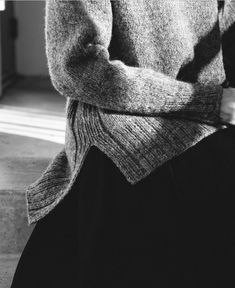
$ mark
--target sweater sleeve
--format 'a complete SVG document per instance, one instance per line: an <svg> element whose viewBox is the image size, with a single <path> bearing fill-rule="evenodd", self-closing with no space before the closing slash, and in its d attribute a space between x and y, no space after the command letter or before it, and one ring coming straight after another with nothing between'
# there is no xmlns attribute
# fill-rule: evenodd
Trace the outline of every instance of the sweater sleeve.
<svg viewBox="0 0 235 288"><path fill-rule="evenodd" d="M235 52L234 54L235 48L235 40L234 42L235 34L235 1L233 0L230 0L223 2L223 8L219 14L220 18L220 26L222 38L223 56L224 63L224 67L226 72L227 84L230 86L235 87Z"/></svg>
<svg viewBox="0 0 235 288"><path fill-rule="evenodd" d="M46 37L46 51L50 76L53 85L60 94L104 109L112 110L119 113L126 113L149 116L170 115L192 119L200 119L213 125L219 123L220 119L219 114L223 88L219 85L205 85L180 81L150 68L128 66L120 60L111 60L108 49L112 35L112 25L113 21L112 8L110 0L85 0L67 1L51 0L46 2L46 21L45 25Z"/></svg>

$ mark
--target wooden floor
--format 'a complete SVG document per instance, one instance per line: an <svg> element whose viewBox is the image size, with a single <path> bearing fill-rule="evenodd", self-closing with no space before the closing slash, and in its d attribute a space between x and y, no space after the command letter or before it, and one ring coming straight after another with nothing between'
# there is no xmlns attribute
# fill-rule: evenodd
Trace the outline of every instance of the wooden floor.
<svg viewBox="0 0 235 288"><path fill-rule="evenodd" d="M0 220L0 288L9 288L20 255L26 242L34 226L27 226L25 195L25 188L37 179L45 169L54 156L58 153L63 146L64 141L65 121L64 109L65 107L65 98L58 94L51 85L50 80L43 78L26 78L20 80L11 87L0 100Z"/></svg>

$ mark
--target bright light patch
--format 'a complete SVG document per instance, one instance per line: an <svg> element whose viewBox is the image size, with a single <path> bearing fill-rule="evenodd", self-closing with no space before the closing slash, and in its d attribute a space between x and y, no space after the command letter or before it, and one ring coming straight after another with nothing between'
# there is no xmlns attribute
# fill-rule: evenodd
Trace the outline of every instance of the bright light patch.
<svg viewBox="0 0 235 288"><path fill-rule="evenodd" d="M45 110L41 113L37 111L37 113L31 109L20 109L19 107L15 107L4 105L0 105L0 132L22 136L25 136L49 141L61 144L64 144L65 140L65 129L66 123L64 117L60 116L45 114Z"/></svg>
<svg viewBox="0 0 235 288"><path fill-rule="evenodd" d="M0 11L4 11L5 9L5 0L0 0Z"/></svg>

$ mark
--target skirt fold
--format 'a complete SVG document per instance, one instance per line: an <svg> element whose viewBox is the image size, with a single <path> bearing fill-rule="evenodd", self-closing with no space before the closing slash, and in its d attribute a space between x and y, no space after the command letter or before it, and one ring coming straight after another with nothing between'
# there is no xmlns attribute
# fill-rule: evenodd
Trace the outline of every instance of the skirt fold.
<svg viewBox="0 0 235 288"><path fill-rule="evenodd" d="M232 248L231 231L234 212L232 205L234 201L232 164L235 159L235 130L225 129L206 138L177 157L166 163L135 185L128 183L116 165L100 150L95 145L90 148L80 173L71 191L54 210L38 222L22 254L16 270L11 288L31 288L74 287L85 288L102 287L112 288L157 287L224 288L233 287L231 255Z"/></svg>

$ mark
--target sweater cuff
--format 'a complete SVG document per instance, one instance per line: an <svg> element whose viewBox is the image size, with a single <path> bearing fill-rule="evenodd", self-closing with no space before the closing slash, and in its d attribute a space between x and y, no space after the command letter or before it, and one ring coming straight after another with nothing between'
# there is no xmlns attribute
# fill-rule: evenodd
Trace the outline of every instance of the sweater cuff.
<svg viewBox="0 0 235 288"><path fill-rule="evenodd" d="M215 126L222 125L223 123L223 122L220 116L221 109L221 105L223 93L223 87L220 85L212 85L214 86L210 86L208 90L208 94L205 96L211 98L212 102L212 108L211 112L209 112L207 116L208 120L213 122Z"/></svg>
<svg viewBox="0 0 235 288"><path fill-rule="evenodd" d="M222 126L224 124L220 116L221 103L223 94L223 87L220 85L206 85L196 84L192 91L193 98L188 107L188 111L185 113L184 117L194 121L218 127Z"/></svg>
<svg viewBox="0 0 235 288"><path fill-rule="evenodd" d="M193 104L194 105L198 107L198 111L200 111L198 115L199 116L194 119L198 118L198 121L211 125L216 126L216 127L222 125L222 120L220 116L221 103L223 94L223 87L220 85L200 85L202 84L196 86L195 93L196 97L194 97Z"/></svg>

